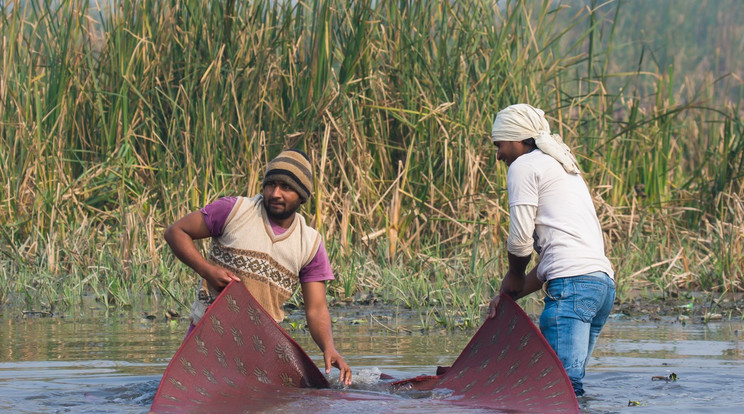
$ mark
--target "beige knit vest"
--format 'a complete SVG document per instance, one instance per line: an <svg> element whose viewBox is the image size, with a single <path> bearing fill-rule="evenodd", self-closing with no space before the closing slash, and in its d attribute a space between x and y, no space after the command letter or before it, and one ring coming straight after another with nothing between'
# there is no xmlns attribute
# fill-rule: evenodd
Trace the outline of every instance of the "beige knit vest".
<svg viewBox="0 0 744 414"><path fill-rule="evenodd" d="M281 236L274 234L262 203L262 197L258 195L252 198L239 197L228 217L222 235L212 239L209 261L233 272L238 275L251 293L270 315L278 322L284 319L283 304L293 294L299 282L299 271L315 257L320 244L320 235L316 230L306 224L305 219L297 213L291 225ZM199 298L203 298L208 288L210 302L219 293L203 279Z"/></svg>

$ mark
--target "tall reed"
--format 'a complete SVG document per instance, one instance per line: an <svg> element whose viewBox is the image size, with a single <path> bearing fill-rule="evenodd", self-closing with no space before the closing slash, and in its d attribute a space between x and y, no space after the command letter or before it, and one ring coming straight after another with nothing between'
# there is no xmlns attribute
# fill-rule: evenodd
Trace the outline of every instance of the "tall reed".
<svg viewBox="0 0 744 414"><path fill-rule="evenodd" d="M664 3L668 26L697 14L718 27L701 43L694 36L672 37L646 21L661 14L653 6L618 1L557 3L532 1L385 2L341 0L222 2L148 0L97 5L86 1L31 0L0 5L0 158L2 242L0 301L39 306L94 293L108 304L128 303L132 290L154 295L168 305L187 297L193 275L164 248L161 232L170 222L224 194L256 194L264 164L286 146L307 150L316 172L316 191L304 212L324 234L337 272L336 295L351 297L367 288L410 306L440 305L448 318L465 309L469 321L492 293L505 269L504 239L509 228L504 166L498 164L487 138L494 113L508 104L525 101L545 109L555 130L574 148L595 197L607 238L607 249L624 290L632 286L740 290L744 274L741 219L742 175L742 72L735 72L743 51L729 39L740 37L741 10L735 1ZM634 35L652 28L651 38L665 37L666 51ZM694 64L693 56L706 56L708 64ZM681 57L671 53L676 45L689 54Z"/></svg>

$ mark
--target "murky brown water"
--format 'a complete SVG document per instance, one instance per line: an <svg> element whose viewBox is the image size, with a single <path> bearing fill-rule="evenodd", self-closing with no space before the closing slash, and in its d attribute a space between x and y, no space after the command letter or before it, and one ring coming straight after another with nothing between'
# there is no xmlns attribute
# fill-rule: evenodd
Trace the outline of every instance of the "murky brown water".
<svg viewBox="0 0 744 414"><path fill-rule="evenodd" d="M167 364L181 342L187 326L185 321L170 324L160 319L153 321L130 315L54 318L14 318L6 313L0 321L0 411L23 413L146 413ZM606 327L589 368L586 380L588 396L580 401L583 411L592 413L615 412L740 412L744 402L744 346L742 340L743 321L683 325L670 321L651 322L613 319ZM424 334L417 331L391 331L397 320L379 317L381 324L359 312L339 320L334 328L338 347L354 370L357 384L352 392L373 393L380 372L401 378L434 373L436 366L451 364L474 332L435 331ZM434 402L401 396L398 400L382 404L374 401L313 401L281 407L282 412L312 411L381 413L396 412L451 412L451 407L440 407ZM320 357L307 332L295 331L293 336L319 364ZM653 376L667 376L677 374L677 382L651 381ZM628 408L630 400L640 405Z"/></svg>

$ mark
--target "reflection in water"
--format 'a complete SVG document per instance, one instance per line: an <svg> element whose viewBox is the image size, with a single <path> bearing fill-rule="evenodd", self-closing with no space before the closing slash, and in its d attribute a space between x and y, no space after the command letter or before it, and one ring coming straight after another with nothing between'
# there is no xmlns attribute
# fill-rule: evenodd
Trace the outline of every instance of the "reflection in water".
<svg viewBox="0 0 744 414"><path fill-rule="evenodd" d="M149 321L136 315L124 314L111 318L98 317L86 319L60 318L0 319L0 411L27 412L71 412L146 413L167 364L183 339L188 322L168 323L162 320ZM670 321L655 323L614 319L606 326L589 367L586 380L588 396L580 400L584 412L614 412L628 410L667 412L671 409L681 411L736 412L744 392L744 347L741 340L742 321L684 325ZM475 331L433 331L426 334L411 329L395 332L374 323L355 325L341 317L334 327L337 347L354 369L355 381L346 400L317 397L303 403L291 402L274 412L320 411L329 412L448 412L451 406L437 406L437 395L398 395L399 399L381 402L374 397L385 391L378 381L386 375L399 379L419 375L433 375L438 365L450 365ZM296 331L291 334L320 366L323 359L306 331ZM653 376L669 376L672 372L679 376L677 381L651 381ZM339 387L333 370L329 379ZM637 402L640 406L627 408L629 401Z"/></svg>

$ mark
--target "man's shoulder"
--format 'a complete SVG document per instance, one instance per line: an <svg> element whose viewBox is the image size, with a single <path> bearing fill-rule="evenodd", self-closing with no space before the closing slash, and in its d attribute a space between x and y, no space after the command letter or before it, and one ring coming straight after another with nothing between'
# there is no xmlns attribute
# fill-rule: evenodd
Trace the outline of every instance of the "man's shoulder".
<svg viewBox="0 0 744 414"><path fill-rule="evenodd" d="M254 210L258 208L261 204L261 199L262 199L261 195L256 195L252 197L239 196L235 196L235 202L234 206L235 206L234 210L245 209Z"/></svg>
<svg viewBox="0 0 744 414"><path fill-rule="evenodd" d="M513 179L520 179L534 174L539 169L541 158L539 154L535 154L540 150L536 150L519 156L508 168L507 177ZM540 151L540 154L545 154Z"/></svg>
<svg viewBox="0 0 744 414"><path fill-rule="evenodd" d="M216 199L205 206L205 207L216 206L223 208L227 206L231 208L238 206L244 203L255 204L260 201L261 196L257 195L252 197L239 196L233 195L229 195L225 196L222 196Z"/></svg>
<svg viewBox="0 0 744 414"><path fill-rule="evenodd" d="M539 149L535 149L518 158L514 163L521 160L523 164L539 164L543 163L548 159L554 159Z"/></svg>
<svg viewBox="0 0 744 414"><path fill-rule="evenodd" d="M528 153L524 154L516 159L509 168L509 173L522 175L527 174L536 174L540 175L541 173L548 172L559 167L562 171L562 166L552 157L538 149L536 149Z"/></svg>
<svg viewBox="0 0 744 414"><path fill-rule="evenodd" d="M257 194L251 197L241 196L239 196L235 197L239 200L242 200L246 202L250 202L252 204L258 204L260 203L262 199L262 195L261 194Z"/></svg>
<svg viewBox="0 0 744 414"><path fill-rule="evenodd" d="M219 200L224 200L229 199L231 204L229 211L225 219L225 225L228 225L234 228L237 226L242 229L246 222L246 220L254 220L250 217L260 216L256 214L261 204L260 195L255 197L236 196L224 197Z"/></svg>
<svg viewBox="0 0 744 414"><path fill-rule="evenodd" d="M316 237L320 234L315 228L310 225L302 214L295 212L295 219L298 220L298 228L304 233Z"/></svg>

